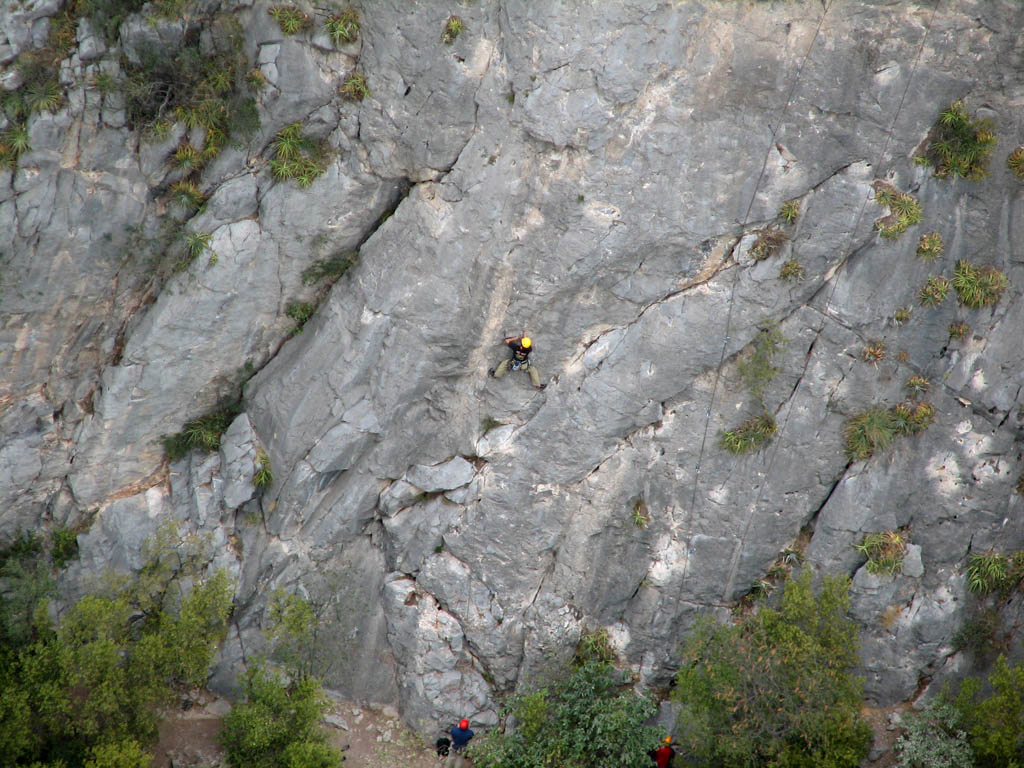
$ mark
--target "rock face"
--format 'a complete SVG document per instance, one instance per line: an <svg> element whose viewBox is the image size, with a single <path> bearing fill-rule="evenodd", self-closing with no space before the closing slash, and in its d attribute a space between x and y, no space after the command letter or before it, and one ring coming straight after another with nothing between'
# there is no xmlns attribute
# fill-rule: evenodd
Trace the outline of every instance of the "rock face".
<svg viewBox="0 0 1024 768"><path fill-rule="evenodd" d="M440 41L449 7L396 1L365 4L359 41L336 49L318 27L286 38L261 6L229 8L243 30L246 55L267 81L258 98L262 127L246 145L227 149L201 173L209 201L185 229L210 235L210 253L164 281L153 281L134 229L161 212L182 125L162 145L147 144L128 128L116 93L99 94L92 77L117 68L118 56L80 22L78 45L64 62L65 105L29 118L31 149L0 175L0 434L0 527L79 526L82 557L64 579L70 583L107 567L136 567L140 542L167 518L214 537L216 561L236 574L238 610L213 684L229 690L241 662L261 647L266 597L278 586L310 596L334 630L320 660L327 684L351 698L399 705L406 720L424 732L460 716L495 722L495 698L570 655L583 630L603 625L645 684L666 684L686 629L699 614L723 609L752 589L786 548L805 548L804 562L822 572L851 573L869 698L890 705L966 667L951 640L971 604L963 578L969 553L1023 548L1021 427L1024 423L1024 186L1004 164L1024 133L1024 9L1015 1L942 3L937 11L899 2L741 4L712 2L476 3L461 8L466 29L449 45ZM988 179L944 180L914 161L941 109L960 98L998 134ZM842 446L844 420L870 406L902 403L909 375L928 377L935 424L866 461L849 461ZM917 293L930 274L950 276L959 258L1005 270L1010 286L992 308L920 307ZM166 464L160 442L245 381L243 409L216 452ZM295 121L331 150L326 172L306 188L271 175L272 137ZM856 548L866 533L900 529L911 543L900 576L869 575ZM0 13L0 62L45 42L37 26L58 4ZM890 212L873 198L880 178L919 200L924 217L897 239L881 238L874 223ZM506 355L501 337L526 330L536 341L532 358L548 387L541 393L519 372L495 381L485 373ZM786 336L761 402L745 386L739 369L768 325ZM718 437L765 408L779 429L762 449L739 457L723 450ZM325 295L301 277L316 260L358 248L359 260ZM134 16L121 28L126 47L173 43L187 31ZM940 261L915 256L919 235L935 231L946 243ZM355 103L337 89L355 71L365 75L371 95ZM285 310L298 300L321 302L300 334ZM260 450L268 454L275 481L260 493L251 484ZM756 242L767 227L786 232L785 243L765 259ZM873 364L863 360L864 347L882 340L886 353ZM779 276L789 258L803 267L800 280ZM785 201L800 203L795 222L778 216ZM970 325L965 339L949 338L952 321ZM1012 627L1021 606L1011 602L1004 619ZM909 322L892 321L898 308L912 307Z"/></svg>

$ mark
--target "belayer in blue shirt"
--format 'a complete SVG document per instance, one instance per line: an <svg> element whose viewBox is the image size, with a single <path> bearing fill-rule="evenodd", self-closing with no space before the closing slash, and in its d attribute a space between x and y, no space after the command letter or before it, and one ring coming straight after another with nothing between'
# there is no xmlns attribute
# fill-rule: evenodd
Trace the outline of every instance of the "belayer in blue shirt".
<svg viewBox="0 0 1024 768"><path fill-rule="evenodd" d="M469 722L465 719L461 719L457 727L451 729L450 734L452 742L448 758L445 764L445 768L462 768L465 764L464 752L467 744L474 737L474 732L469 729Z"/></svg>

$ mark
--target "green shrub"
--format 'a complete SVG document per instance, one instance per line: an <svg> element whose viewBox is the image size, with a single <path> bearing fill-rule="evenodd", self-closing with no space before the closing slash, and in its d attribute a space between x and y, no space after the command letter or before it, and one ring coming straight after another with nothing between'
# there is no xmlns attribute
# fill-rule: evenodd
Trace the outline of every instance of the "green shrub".
<svg viewBox="0 0 1024 768"><path fill-rule="evenodd" d="M810 571L805 571L797 578L786 583L779 608L764 606L743 616L736 624L717 625L711 621L700 621L686 642L673 696L683 706L678 720L686 746L699 761L725 768L743 768L747 766L786 766L790 768L855 768L866 755L871 742L870 731L859 715L863 681L852 674L858 663L855 623L847 618L849 579L831 576L825 577L820 595L812 593Z"/></svg>
<svg viewBox="0 0 1024 768"><path fill-rule="evenodd" d="M290 36L296 35L311 27L311 21L309 15L293 5L279 5L268 8L268 13L278 24L284 34Z"/></svg>
<svg viewBox="0 0 1024 768"><path fill-rule="evenodd" d="M877 575L895 575L902 572L903 566L903 561L906 551L906 541L903 534L899 531L886 531L881 533L868 533L856 549L867 558L866 568L869 573Z"/></svg>
<svg viewBox="0 0 1024 768"><path fill-rule="evenodd" d="M118 40L120 26L128 16L141 10L145 4L145 0L78 0L77 5L80 13L89 18L92 28L103 35L108 45L113 45Z"/></svg>
<svg viewBox="0 0 1024 768"><path fill-rule="evenodd" d="M547 685L513 695L503 711L503 724L491 729L482 739L470 743L470 754L476 768L548 768L552 766L615 766L619 768L646 768L651 764L647 753L658 746L660 731L644 724L657 711L653 701L630 690L612 665L591 659L576 666L569 674L560 676Z"/></svg>
<svg viewBox="0 0 1024 768"><path fill-rule="evenodd" d="M1018 586L1024 578L1024 550L1009 556L990 550L984 553L975 553L970 556L966 573L969 590L982 596L995 592L1007 594Z"/></svg>
<svg viewBox="0 0 1024 768"><path fill-rule="evenodd" d="M286 315L295 321L296 325L292 332L295 334L301 333L305 324L315 314L316 306L307 302L290 302L286 310Z"/></svg>
<svg viewBox="0 0 1024 768"><path fill-rule="evenodd" d="M457 37L461 34L464 29L464 22L459 16L451 15L446 22L442 38L442 42L449 45L453 43Z"/></svg>
<svg viewBox="0 0 1024 768"><path fill-rule="evenodd" d="M77 533L73 530L61 526L53 529L51 554L54 564L57 568L63 568L72 560L78 557L78 550Z"/></svg>
<svg viewBox="0 0 1024 768"><path fill-rule="evenodd" d="M945 299L950 289L950 281L944 277L938 276L930 276L919 292L919 301L922 306L935 307L940 305Z"/></svg>
<svg viewBox="0 0 1024 768"><path fill-rule="evenodd" d="M617 655L611 644L607 631L604 628L589 632L584 632L581 636L573 660L574 667L580 667L590 663L596 663L610 665L617 661Z"/></svg>
<svg viewBox="0 0 1024 768"><path fill-rule="evenodd" d="M987 608L965 618L952 639L952 643L955 650L969 653L973 656L984 663L997 648L997 635L1000 623L999 612L991 608Z"/></svg>
<svg viewBox="0 0 1024 768"><path fill-rule="evenodd" d="M340 95L349 100L354 101L361 101L371 93L364 75L356 72L349 75L339 89Z"/></svg>
<svg viewBox="0 0 1024 768"><path fill-rule="evenodd" d="M187 180L184 180L173 183L169 190L169 196L171 202L187 212L191 213L201 211L205 205L207 198L201 191L195 182Z"/></svg>
<svg viewBox="0 0 1024 768"><path fill-rule="evenodd" d="M15 652L7 636L0 650L0 765L29 765L37 761L50 765L141 768L147 762L142 747L155 739L160 710L174 699L173 692L203 684L216 647L225 632L232 592L231 582L222 571L209 578L202 576L206 561L197 569L188 558L187 547L175 551L175 568L170 572L147 555L155 553L149 542L144 546L148 576L108 582L104 594L86 595L66 611L57 626L52 625L44 599L40 600L23 629L29 640ZM187 593L182 584L192 584Z"/></svg>
<svg viewBox="0 0 1024 768"><path fill-rule="evenodd" d="M27 107L31 113L46 111L53 112L60 106L63 96L63 90L60 84L56 79L31 83L25 87L25 98Z"/></svg>
<svg viewBox="0 0 1024 768"><path fill-rule="evenodd" d="M1009 283L1007 276L1001 271L991 266L976 266L964 260L958 260L955 265L952 286L956 292L961 303L970 308L982 308L996 304Z"/></svg>
<svg viewBox="0 0 1024 768"><path fill-rule="evenodd" d="M913 196L906 194L884 181L876 181L873 185L875 192L875 199L878 204L889 208L890 214L876 222L876 226L879 230L882 237L889 239L896 238L912 225L919 223L922 219L922 211L919 203Z"/></svg>
<svg viewBox="0 0 1024 768"><path fill-rule="evenodd" d="M293 123L280 131L272 143L271 171L276 179L294 179L303 188L310 186L314 180L326 171L326 154L322 146L311 138L303 134L300 123Z"/></svg>
<svg viewBox="0 0 1024 768"><path fill-rule="evenodd" d="M30 146L27 125L23 122L13 122L0 135L0 167L15 167L20 157L30 150Z"/></svg>
<svg viewBox="0 0 1024 768"><path fill-rule="evenodd" d="M936 177L964 178L976 182L988 175L988 160L995 148L997 142L992 121L988 119L972 119L961 101L956 101L940 113L939 119L933 129L926 149L925 158L935 169Z"/></svg>
<svg viewBox="0 0 1024 768"><path fill-rule="evenodd" d="M996 661L994 670L988 677L988 688L992 692L986 696L982 693L985 688L979 679L970 678L964 681L959 690L951 699L951 703L960 714L978 765L1010 768L1021 765L1020 761L1024 751L1024 665L1009 666L1004 656L1000 656Z"/></svg>
<svg viewBox="0 0 1024 768"><path fill-rule="evenodd" d="M878 363L886 357L886 346L884 341L880 340L873 340L866 344L861 351L861 357L862 361L870 363L877 367Z"/></svg>
<svg viewBox="0 0 1024 768"><path fill-rule="evenodd" d="M784 349L788 341L776 324L760 329L752 344L752 351L738 363L738 371L748 391L763 404L765 390L778 372L778 368L774 365L774 357Z"/></svg>
<svg viewBox="0 0 1024 768"><path fill-rule="evenodd" d="M632 520L635 526L639 528L644 528L649 524L650 520L649 510L642 499L636 499L632 506Z"/></svg>
<svg viewBox="0 0 1024 768"><path fill-rule="evenodd" d="M324 30L335 46L354 42L358 39L360 27L357 12L351 7L329 17L324 24Z"/></svg>
<svg viewBox="0 0 1024 768"><path fill-rule="evenodd" d="M170 165L188 174L201 169L203 165L203 157L200 151L186 141L177 147L171 157Z"/></svg>
<svg viewBox="0 0 1024 768"><path fill-rule="evenodd" d="M901 307L894 312L893 317L893 321L895 325L900 326L906 324L911 319L912 311L910 307Z"/></svg>
<svg viewBox="0 0 1024 768"><path fill-rule="evenodd" d="M944 250L944 243L941 235L937 232L926 233L921 235L917 249L917 255L923 259L929 261L933 261L940 257Z"/></svg>
<svg viewBox="0 0 1024 768"><path fill-rule="evenodd" d="M253 484L255 488L261 490L270 487L273 482L273 475L269 456L262 451L257 454L256 460L257 466L253 478Z"/></svg>
<svg viewBox="0 0 1024 768"><path fill-rule="evenodd" d="M912 397L919 397L927 393L930 388L930 383L927 378L919 375L912 375L906 382L905 387Z"/></svg>
<svg viewBox="0 0 1024 768"><path fill-rule="evenodd" d="M304 284L309 285L324 281L332 284L345 274L358 260L358 251L346 251L324 260L319 260L303 271L301 280Z"/></svg>
<svg viewBox="0 0 1024 768"><path fill-rule="evenodd" d="M948 335L950 340L962 340L968 337L970 333L970 325L961 321L950 323L948 330Z"/></svg>
<svg viewBox="0 0 1024 768"><path fill-rule="evenodd" d="M907 714L903 722L902 732L896 741L895 746L900 768L971 768L975 765L972 751L967 739L967 733L961 726L962 717L952 705L932 700L922 712Z"/></svg>
<svg viewBox="0 0 1024 768"><path fill-rule="evenodd" d="M852 460L867 460L877 451L882 451L889 447L896 435L893 419L887 407L874 406L846 420L843 430L844 446L847 457Z"/></svg>
<svg viewBox="0 0 1024 768"><path fill-rule="evenodd" d="M785 202L780 209L779 216L788 224L792 224L798 219L800 211L800 201L796 199Z"/></svg>
<svg viewBox="0 0 1024 768"><path fill-rule="evenodd" d="M342 755L327 744L326 736L319 726L326 708L327 702L318 682L308 676L289 684L257 664L252 664L242 677L246 701L235 705L224 719L219 738L226 751L227 764L233 768L335 768L341 765Z"/></svg>
<svg viewBox="0 0 1024 768"><path fill-rule="evenodd" d="M750 255L756 260L764 260L775 254L788 239L787 235L782 230L769 228L754 231L757 237L750 249Z"/></svg>
<svg viewBox="0 0 1024 768"><path fill-rule="evenodd" d="M186 249L190 260L197 258L204 252L210 250L210 244L212 240L212 234L204 232L195 232L189 231L184 234Z"/></svg>
<svg viewBox="0 0 1024 768"><path fill-rule="evenodd" d="M804 278L806 270L797 260L792 258L785 261L780 269L779 278L785 280L799 281Z"/></svg>
<svg viewBox="0 0 1024 768"><path fill-rule="evenodd" d="M52 594L55 586L50 567L45 557L41 556L43 551L41 538L33 534L19 531L11 543L0 552L0 584L4 585L0 593L0 671L3 667L3 651L8 649L13 651L27 646L32 641L34 618L37 608ZM4 730L0 719L0 733Z"/></svg>
<svg viewBox="0 0 1024 768"><path fill-rule="evenodd" d="M99 744L90 748L83 768L148 768L154 757L145 752L140 744L135 739L129 738L118 741Z"/></svg>
<svg viewBox="0 0 1024 768"><path fill-rule="evenodd" d="M204 452L219 450L221 437L241 411L238 404L232 404L218 409L208 414L186 423L181 432L171 436L165 436L161 440L169 460L174 461L184 457L190 450L198 450Z"/></svg>
<svg viewBox="0 0 1024 768"><path fill-rule="evenodd" d="M733 454L741 454L756 450L773 437L777 430L777 425L773 415L767 412L748 420L733 430L723 432L721 436L721 444L724 449Z"/></svg>
<svg viewBox="0 0 1024 768"><path fill-rule="evenodd" d="M847 419L843 428L844 447L847 457L851 460L866 460L889 447L896 437L918 435L935 421L935 408L925 401L916 403L902 403L890 408L879 406L873 406Z"/></svg>
<svg viewBox="0 0 1024 768"><path fill-rule="evenodd" d="M919 434L934 422L935 416L934 406L924 401L915 403L902 403L892 407L889 411L894 432L900 436L911 436Z"/></svg>
<svg viewBox="0 0 1024 768"><path fill-rule="evenodd" d="M252 68L246 75L246 83L250 90L258 92L267 85L267 78L261 69L257 68Z"/></svg>
<svg viewBox="0 0 1024 768"><path fill-rule="evenodd" d="M1007 165L1011 172L1019 179L1024 180L1024 146L1019 146L1008 155L1007 160Z"/></svg>
<svg viewBox="0 0 1024 768"><path fill-rule="evenodd" d="M125 64L123 81L126 109L130 124L148 137L165 140L174 122L182 122L187 128L204 128L206 138L196 169L214 158L230 139L244 138L258 131L259 119L255 101L241 93L245 74L249 69L240 28L233 18L224 16L205 24L200 48L199 35L187 35L188 44L170 53L157 48L145 48L139 65Z"/></svg>

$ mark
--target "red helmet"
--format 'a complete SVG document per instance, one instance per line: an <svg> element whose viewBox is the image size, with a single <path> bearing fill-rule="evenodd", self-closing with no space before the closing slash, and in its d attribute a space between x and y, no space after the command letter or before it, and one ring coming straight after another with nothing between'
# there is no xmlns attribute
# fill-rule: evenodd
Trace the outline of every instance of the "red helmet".
<svg viewBox="0 0 1024 768"><path fill-rule="evenodd" d="M469 727L469 722L467 719L463 719L459 721L459 728L463 730L467 730Z"/></svg>

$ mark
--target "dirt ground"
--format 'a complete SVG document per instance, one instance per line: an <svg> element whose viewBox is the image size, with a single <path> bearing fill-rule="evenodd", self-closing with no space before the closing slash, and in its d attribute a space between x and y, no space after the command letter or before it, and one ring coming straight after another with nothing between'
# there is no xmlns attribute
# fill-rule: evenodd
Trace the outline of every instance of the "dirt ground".
<svg viewBox="0 0 1024 768"><path fill-rule="evenodd" d="M444 761L437 757L432 744L426 745L403 726L394 710L365 708L344 702L332 702L325 719L325 729L331 744L344 751L344 768L440 768ZM223 764L223 751L216 740L221 721L230 709L230 704L221 698L199 698L198 704L185 711L169 712L161 725L159 739L153 750L155 758L151 768L214 768Z"/></svg>

